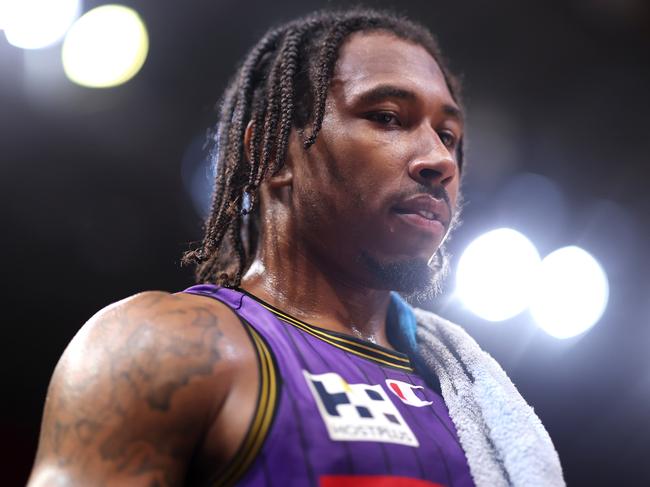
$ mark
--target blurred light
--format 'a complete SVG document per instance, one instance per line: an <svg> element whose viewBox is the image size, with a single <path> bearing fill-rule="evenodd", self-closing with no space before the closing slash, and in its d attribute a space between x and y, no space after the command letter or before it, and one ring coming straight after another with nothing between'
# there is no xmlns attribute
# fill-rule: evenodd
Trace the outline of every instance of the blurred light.
<svg viewBox="0 0 650 487"><path fill-rule="evenodd" d="M148 37L145 25L139 15L132 9L118 5L104 5L88 12L75 22L67 34L63 45L62 58L65 72L70 80L83 86L99 88L119 85L131 79L140 69L144 63L148 50Z"/></svg>
<svg viewBox="0 0 650 487"><path fill-rule="evenodd" d="M488 321L501 321L515 316L528 306L535 279L539 269L540 257L534 245L523 234L508 228L502 228L485 233L477 238L466 248L459 261L457 272L457 295L469 310Z"/></svg>
<svg viewBox="0 0 650 487"><path fill-rule="evenodd" d="M609 289L606 273L594 257L584 250L574 245L556 250L543 259L541 266L538 285L530 309L533 317L539 326L555 338L568 338L581 334L591 327L600 319L607 305Z"/></svg>
<svg viewBox="0 0 650 487"><path fill-rule="evenodd" d="M71 25L79 15L82 9L82 0L0 0L0 28L3 28L8 42L14 46L25 49L40 49L51 45L62 39Z"/></svg>
<svg viewBox="0 0 650 487"><path fill-rule="evenodd" d="M203 219L207 218L210 208L214 184L215 172L215 167L211 163L208 151L205 146L206 140L205 133L193 138L193 139L186 149L183 156L181 166L181 175L185 190L191 199L197 214Z"/></svg>

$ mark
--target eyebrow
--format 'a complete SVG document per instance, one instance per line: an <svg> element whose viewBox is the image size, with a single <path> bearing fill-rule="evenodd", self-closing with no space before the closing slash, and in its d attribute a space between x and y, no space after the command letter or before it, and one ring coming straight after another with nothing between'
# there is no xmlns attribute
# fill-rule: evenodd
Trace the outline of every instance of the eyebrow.
<svg viewBox="0 0 650 487"><path fill-rule="evenodd" d="M388 98L393 98L402 99L410 101L414 101L417 97L412 91L396 87L396 86L383 84L385 85L379 85L359 95L358 100L360 102L370 104L382 101Z"/></svg>
<svg viewBox="0 0 650 487"><path fill-rule="evenodd" d="M359 95L355 100L357 103L368 104L377 103L386 99L393 98L411 101L417 101L417 95L412 91L387 84L381 84ZM462 112L458 107L448 104L444 104L442 107L443 112L448 116L463 121L463 116Z"/></svg>

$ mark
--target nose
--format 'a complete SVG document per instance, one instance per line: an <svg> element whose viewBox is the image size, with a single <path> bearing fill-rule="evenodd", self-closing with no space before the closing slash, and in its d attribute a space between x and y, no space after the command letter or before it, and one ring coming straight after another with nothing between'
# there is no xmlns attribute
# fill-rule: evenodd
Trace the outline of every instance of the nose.
<svg viewBox="0 0 650 487"><path fill-rule="evenodd" d="M457 165L449 150L442 142L436 133L431 138L431 131L427 135L427 143L422 145L426 148L408 164L408 173L410 177L419 183L429 186L433 184L438 184L445 187L455 179L458 170Z"/></svg>

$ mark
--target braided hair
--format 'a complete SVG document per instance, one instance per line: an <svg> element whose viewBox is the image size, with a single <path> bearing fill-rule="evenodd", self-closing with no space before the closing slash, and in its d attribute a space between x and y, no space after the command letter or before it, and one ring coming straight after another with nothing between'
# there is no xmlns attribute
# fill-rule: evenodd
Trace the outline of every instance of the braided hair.
<svg viewBox="0 0 650 487"><path fill-rule="evenodd" d="M439 64L453 99L460 104L458 83L448 70L432 35L425 27L395 14L367 9L354 9L342 11L321 11L269 30L247 55L226 89L221 102L217 125L211 133L211 158L216 167L213 198L210 213L205 224L204 238L196 248L185 253L182 263L195 265L197 282L211 282L230 287L239 285L243 274L255 255L259 233L259 188L265 178L276 173L282 167L286 156L289 137L292 127L298 129L305 151L314 144L322 125L328 91L340 47L347 37L356 32L367 31L384 31L425 48ZM249 147L244 148L244 135L249 122L252 126ZM462 140L458 150L459 167L462 163Z"/></svg>

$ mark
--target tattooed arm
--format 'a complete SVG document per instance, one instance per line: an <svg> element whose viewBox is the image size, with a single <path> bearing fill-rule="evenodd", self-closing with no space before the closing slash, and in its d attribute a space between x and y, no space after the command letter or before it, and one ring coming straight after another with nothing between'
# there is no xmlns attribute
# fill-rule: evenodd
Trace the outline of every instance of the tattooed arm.
<svg viewBox="0 0 650 487"><path fill-rule="evenodd" d="M93 317L78 333L67 348L56 368L48 391L35 466L30 479L29 487L82 485L157 486L181 485L187 473L188 464L202 436L214 421L230 391L238 363L246 354L246 343L243 330L232 313L223 306L211 300L194 296L147 292L110 306Z"/></svg>

